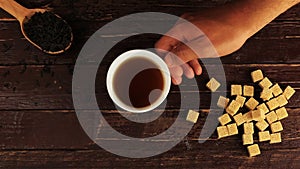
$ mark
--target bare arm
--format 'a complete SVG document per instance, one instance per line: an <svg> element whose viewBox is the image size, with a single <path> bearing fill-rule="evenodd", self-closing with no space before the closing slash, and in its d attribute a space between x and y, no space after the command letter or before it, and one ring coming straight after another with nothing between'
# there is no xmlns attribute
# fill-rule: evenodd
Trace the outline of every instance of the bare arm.
<svg viewBox="0 0 300 169"><path fill-rule="evenodd" d="M220 56L224 56L232 53L242 47L246 40L256 33L274 19L294 5L298 4L300 0L237 0L222 6L195 13L189 13L182 16L183 18L192 23L202 30L211 41L219 55ZM158 50L161 55L165 57L165 62L169 65L172 76L173 84L181 84L181 77L184 73L188 78L193 78L195 74L200 75L202 71L200 64L198 62L198 55L196 54L185 45L180 42L168 36L163 36L156 44L156 49L162 49L165 51L169 51L175 54L175 56L170 53L165 53ZM178 22L167 34L178 38L189 45L189 43L196 47L198 42L194 40L199 35L187 26L185 22ZM176 64L177 56L186 64Z"/></svg>
<svg viewBox="0 0 300 169"><path fill-rule="evenodd" d="M300 1L300 0L244 0L240 1L235 1L234 3L230 4L231 8L227 8L233 11L232 12L228 11L226 16L228 20L230 20L234 26L235 25L248 32L247 36L250 37L261 29L273 20L278 16L287 10L291 7L299 3Z"/></svg>

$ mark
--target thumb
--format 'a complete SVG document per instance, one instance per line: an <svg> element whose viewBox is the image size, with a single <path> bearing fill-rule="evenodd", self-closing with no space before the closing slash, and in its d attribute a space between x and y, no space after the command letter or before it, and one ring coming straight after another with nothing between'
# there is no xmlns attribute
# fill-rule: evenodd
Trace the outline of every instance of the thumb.
<svg viewBox="0 0 300 169"><path fill-rule="evenodd" d="M174 48L173 47L172 51L167 54L165 60L167 62L168 66L177 66L199 58L214 58L219 57L219 55L214 46L207 37L203 36L186 43L181 43Z"/></svg>

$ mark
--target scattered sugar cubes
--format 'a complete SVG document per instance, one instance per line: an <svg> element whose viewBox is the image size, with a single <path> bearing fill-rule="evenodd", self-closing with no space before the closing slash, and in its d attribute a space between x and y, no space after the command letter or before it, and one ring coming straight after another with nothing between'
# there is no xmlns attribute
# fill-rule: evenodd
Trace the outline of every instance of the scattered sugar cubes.
<svg viewBox="0 0 300 169"><path fill-rule="evenodd" d="M199 113L195 111L191 110L189 110L186 120L193 123L196 123L198 119L199 115Z"/></svg>
<svg viewBox="0 0 300 169"><path fill-rule="evenodd" d="M278 120L281 120L288 117L288 115L287 111L285 107L282 107L276 110L275 111L275 112L277 116Z"/></svg>
<svg viewBox="0 0 300 169"><path fill-rule="evenodd" d="M245 103L245 105L248 109L253 110L259 105L259 102L252 97Z"/></svg>
<svg viewBox="0 0 300 169"><path fill-rule="evenodd" d="M232 123L234 124L229 124L227 125L228 135L230 136L238 134L238 129L236 123Z"/></svg>
<svg viewBox="0 0 300 169"><path fill-rule="evenodd" d="M269 112L269 110L265 103L262 103L256 107L258 109L263 113L265 114Z"/></svg>
<svg viewBox="0 0 300 169"><path fill-rule="evenodd" d="M231 85L231 96L240 95L242 95L242 86L240 85Z"/></svg>
<svg viewBox="0 0 300 169"><path fill-rule="evenodd" d="M210 80L206 85L207 89L208 88L213 92L215 92L220 86L221 85L215 78L211 78Z"/></svg>
<svg viewBox="0 0 300 169"><path fill-rule="evenodd" d="M243 134L242 139L243 141L243 145L250 145L254 143L253 136L253 134Z"/></svg>
<svg viewBox="0 0 300 169"><path fill-rule="evenodd" d="M266 102L267 105L270 111L271 111L279 107L279 104L276 98L271 99L270 101Z"/></svg>
<svg viewBox="0 0 300 169"><path fill-rule="evenodd" d="M262 71L260 70L256 70L252 72L251 71L251 75L253 82L257 82L262 80L264 78L263 75Z"/></svg>
<svg viewBox="0 0 300 169"><path fill-rule="evenodd" d="M245 122L245 120L242 114L243 113L239 113L233 117L237 125L238 126L239 126Z"/></svg>
<svg viewBox="0 0 300 169"><path fill-rule="evenodd" d="M270 127L273 134L274 133L282 131L283 129L282 123L279 121L276 122L271 124L270 123Z"/></svg>
<svg viewBox="0 0 300 169"><path fill-rule="evenodd" d="M277 101L279 106L280 107L284 106L288 104L288 102L285 96L283 95L281 95L277 97Z"/></svg>
<svg viewBox="0 0 300 169"><path fill-rule="evenodd" d="M259 86L263 89L270 88L272 86L272 82L266 77L259 83Z"/></svg>
<svg viewBox="0 0 300 169"><path fill-rule="evenodd" d="M238 95L237 96L235 100L239 103L240 103L241 107L243 107L246 100L246 98L242 96Z"/></svg>
<svg viewBox="0 0 300 169"><path fill-rule="evenodd" d="M259 142L269 141L270 139L270 135L269 131L262 131L264 132L259 132L258 134L259 138Z"/></svg>
<svg viewBox="0 0 300 169"><path fill-rule="evenodd" d="M290 86L286 86L288 87L284 90L283 94L286 98L288 100L295 94L295 90Z"/></svg>
<svg viewBox="0 0 300 169"><path fill-rule="evenodd" d="M273 95L271 90L266 88L267 89L263 89L260 95L260 98L264 100L262 101L267 101L271 99L272 97L273 99Z"/></svg>
<svg viewBox="0 0 300 169"><path fill-rule="evenodd" d="M273 133L275 134L271 134L270 137L270 144L279 143L281 143L282 142L281 137L281 133Z"/></svg>
<svg viewBox="0 0 300 169"><path fill-rule="evenodd" d="M283 92L278 83L274 85L270 88L270 89L275 97L278 96L283 93Z"/></svg>
<svg viewBox="0 0 300 169"><path fill-rule="evenodd" d="M255 86L235 84L231 85L231 96L237 96L230 103L230 99L222 96L220 96L217 104L219 108L224 108L228 112L218 118L221 126L217 127L218 138L221 138L239 134L238 127L239 126L243 125L244 132L242 135L242 139L243 145L248 145L247 149L250 157L256 156L261 154L258 144L254 144L254 139L257 134L258 136L258 142L264 142L269 141L270 144L281 143L282 140L280 132L284 130L281 121L282 120L288 117L288 113L285 107L288 103L290 98L295 94L295 89L288 85L283 91L278 83L272 83L269 78L264 76L261 70L257 70L252 72L251 73L252 81L262 88L258 101L254 98ZM251 111L245 112L247 110L242 107L244 106ZM259 130L254 129L254 124L257 129ZM233 119L235 123L232 123Z"/></svg>
<svg viewBox="0 0 300 169"><path fill-rule="evenodd" d="M257 121L261 121L265 119L265 114L259 109L257 110L253 110L252 113L252 120Z"/></svg>
<svg viewBox="0 0 300 169"><path fill-rule="evenodd" d="M244 114L243 115L244 120L245 118L245 122L251 122L253 120L252 117L252 111L251 111L249 112L248 112Z"/></svg>
<svg viewBox="0 0 300 169"><path fill-rule="evenodd" d="M219 139L222 138L227 137L229 135L228 130L226 126L220 126L218 127L217 128L218 137Z"/></svg>
<svg viewBox="0 0 300 169"><path fill-rule="evenodd" d="M244 134L254 134L254 127L253 122L249 122L251 123L244 123L243 127L244 129Z"/></svg>
<svg viewBox="0 0 300 169"><path fill-rule="evenodd" d="M224 114L218 118L219 121L222 126L223 126L229 123L230 121L231 123L231 119L229 115L228 114Z"/></svg>
<svg viewBox="0 0 300 169"><path fill-rule="evenodd" d="M226 108L230 100L228 100L230 99L223 96L220 96L218 100L217 106L224 109Z"/></svg>
<svg viewBox="0 0 300 169"><path fill-rule="evenodd" d="M255 125L260 131L264 131L269 125L265 120L260 120L262 121L258 121Z"/></svg>
<svg viewBox="0 0 300 169"><path fill-rule="evenodd" d="M253 97L254 95L254 87L253 86L245 85L244 84L243 91L243 95L246 96Z"/></svg>
<svg viewBox="0 0 300 169"><path fill-rule="evenodd" d="M273 111L272 111L266 115L266 120L267 120L269 124L271 124L276 121L278 120L278 118L275 112Z"/></svg>
<svg viewBox="0 0 300 169"><path fill-rule="evenodd" d="M240 103L236 102L238 101L233 100L232 101L226 109L226 112L232 116L234 116L234 114L236 114L240 108L241 107Z"/></svg>
<svg viewBox="0 0 300 169"><path fill-rule="evenodd" d="M259 144L254 144L252 145L251 145L247 147L250 158L251 157L257 156L257 155L261 154L260 149L258 145Z"/></svg>

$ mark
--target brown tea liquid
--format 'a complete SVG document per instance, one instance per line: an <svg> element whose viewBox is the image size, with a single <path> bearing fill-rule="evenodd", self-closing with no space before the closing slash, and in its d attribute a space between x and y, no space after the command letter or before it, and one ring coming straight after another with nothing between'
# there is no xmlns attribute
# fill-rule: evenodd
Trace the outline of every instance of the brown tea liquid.
<svg viewBox="0 0 300 169"><path fill-rule="evenodd" d="M145 107L150 105L158 99L161 95L164 88L164 81L162 73L154 63L147 59L141 57L137 57L128 60L121 64L117 70L116 69L115 75L113 81L113 86L116 93L118 97L121 101L129 106L134 106L132 107L140 108Z"/></svg>

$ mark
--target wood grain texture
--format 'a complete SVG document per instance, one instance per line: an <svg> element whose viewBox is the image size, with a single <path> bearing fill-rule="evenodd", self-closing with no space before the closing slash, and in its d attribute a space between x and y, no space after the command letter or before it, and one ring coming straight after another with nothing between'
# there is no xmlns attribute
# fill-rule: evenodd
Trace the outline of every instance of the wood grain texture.
<svg viewBox="0 0 300 169"><path fill-rule="evenodd" d="M130 159L113 155L101 149L93 144L81 130L73 111L24 111L20 112L8 111L2 111L0 118L6 118L5 122L1 122L1 132L4 137L1 138L1 154L0 158L2 167L17 168L21 167L26 168L94 168L131 168L135 167L150 168L160 167L171 168L177 167L188 168L193 168L199 166L206 168L234 168L238 167L247 168L277 168L278 166L286 168L296 168L299 164L299 149L300 137L298 121L299 121L299 109L288 109L290 117L282 121L285 129L282 135L283 139L283 143L270 145L267 143L259 143L261 147L262 155L256 158L251 158L247 157L246 148L242 146L241 135L226 138L216 141L216 133L208 140L204 144L199 144L197 140L203 124L204 123L202 119L206 118L207 112L203 112L199 121L194 127L185 140L169 151L158 156L144 159ZM163 132L167 122L174 120L176 111L171 111L164 115L153 123L138 127L143 129L139 130L130 122L118 119L118 115L110 112L104 112L106 120L110 121L113 127L124 134L139 136L147 136ZM98 138L108 140L114 142L115 138ZM100 131L106 129L100 127ZM257 142L257 136L255 136L255 142ZM159 140L154 143L160 144Z"/></svg>
<svg viewBox="0 0 300 169"><path fill-rule="evenodd" d="M209 145L201 145L191 142L191 146L196 150L192 151L188 151L184 145L178 146L177 150L172 150L168 153L149 159L132 159L116 157L102 150L72 151L3 151L0 158L3 168L23 168L27 169L32 168L74 168L78 169L95 168L107 168L111 169L128 168L143 168L147 169L158 168L165 168L172 169L176 167L179 168L194 168L198 167L205 168L225 168L224 166L228 166L227 168L280 168L277 166L289 168L297 168L299 165L299 157L295 152L299 151L298 149L286 150L264 150L265 156L260 158L248 158L245 153L241 153L240 151L228 150L221 152L226 156L226 160L224 160L224 156L214 155L219 152L219 148L223 146L221 142L219 145L214 145L215 149L210 151ZM237 150L243 148L236 145ZM169 154L176 154L176 158L175 156ZM201 153L201 150L206 153ZM19 161L16 164L15 161Z"/></svg>
<svg viewBox="0 0 300 169"><path fill-rule="evenodd" d="M111 21L111 20L131 13L151 11L152 12L163 12L178 15L188 12L202 10L212 7L220 5L232 0L200 0L177 1L165 0L161 1L157 0L140 1L128 0L120 0L116 3L111 0L104 1L94 0L95 1L87 0L46 0L36 1L32 0L28 1L22 0L17 1L29 8L36 7L42 7L45 5L50 3L50 7L57 13L63 16L68 19L80 20L99 21ZM298 11L299 9L299 4L280 16L277 20L299 20L300 16ZM11 16L5 13L1 12L0 14L0 18L12 18ZM52 1L51 3L48 1Z"/></svg>
<svg viewBox="0 0 300 169"><path fill-rule="evenodd" d="M97 150L100 148L90 140L81 128L76 116L74 110L35 110L17 111L1 111L0 122L1 128L0 130L3 137L0 138L1 143L0 146L1 150L51 150ZM175 109L171 110L167 110L157 119L150 123L143 124L132 122L126 119L114 110L103 110L102 112L105 118L114 129L121 133L132 137L145 138L157 135L165 131L171 126L178 116L178 110ZM300 129L298 122L300 118L299 113L300 108L288 108L289 118L282 120L284 130L282 134L283 143L270 145L267 143L259 143L265 147L263 148L269 150L276 149L293 149L299 148L300 138ZM218 141L216 131L205 143L211 145L210 149L216 149L212 146L222 144L223 146L220 151L232 149L244 154L245 149L231 148L237 145L242 146L241 134L219 140ZM186 141L198 141L204 122L209 112L217 117L216 110L202 109L200 115L198 122L189 133L186 138ZM171 142L172 135L170 139L158 140L160 139L143 140L160 143ZM116 142L117 138L107 137L100 136L96 139ZM95 131L100 132L108 129L108 126L96 126ZM258 137L256 133L253 137L258 144ZM102 119L85 119L89 121L99 121ZM126 116L133 116L130 113L122 112L120 113L126 113ZM87 110L86 113L91 113L96 111L91 110ZM163 110L157 110L152 113L159 113ZM181 128L179 125L176 132L180 132ZM240 132L242 134L242 126Z"/></svg>
<svg viewBox="0 0 300 169"><path fill-rule="evenodd" d="M300 22L291 21L293 22L272 23L246 42L243 48L232 54L227 57L222 58L222 63L233 63L237 64L248 63L300 63L300 55L297 49L300 39L298 35L300 34L299 30ZM56 56L50 56L43 53L29 44L23 37L19 30L18 22L3 22L0 28L0 65L33 64L37 64L41 65L46 64L74 64L79 53L84 44L90 36L102 26L106 23L102 22L90 22L70 23L76 36L73 45L70 50L63 54ZM120 43L114 49L116 50L111 55L115 55L129 49L138 48L152 48L160 36L154 35L135 36L125 40ZM120 36L121 30L115 30L108 34L107 40L115 40L114 36ZM107 62L111 62L113 60L107 60Z"/></svg>
<svg viewBox="0 0 300 169"><path fill-rule="evenodd" d="M59 65L44 66L32 65L20 65L18 66L4 66L0 67L0 75L2 75L2 80L0 83L0 110L33 109L73 109L72 98L72 87L72 76L73 66ZM292 86L298 91L300 90L300 82L298 78L298 73L300 70L299 64L291 65L267 64L240 65L224 64L224 68L226 76L226 84L251 84L250 72L258 68L263 70L266 76L267 76L275 83L279 83L283 88L290 84ZM196 101L193 98L195 92L200 92L201 99L200 108L208 108L210 105L210 97L210 91L204 86L209 79L208 75L205 69L203 75L196 77L196 81L198 87L194 86L193 80L186 79L180 88L173 86L169 95L167 108L179 108L180 102L179 98L181 93L193 102ZM96 90L97 98L102 109L114 109L113 103L110 99L106 90L105 82L106 72L108 68L108 65L99 67L96 83ZM288 106L291 107L298 107L300 96L299 92L297 92ZM221 78L219 73L215 72L210 75L217 79ZM207 65L210 69L214 69L216 65ZM260 92L257 89L257 94ZM256 85L258 89L260 88Z"/></svg>
<svg viewBox="0 0 300 169"><path fill-rule="evenodd" d="M131 37L118 44L107 54L98 71L95 90L99 106L106 120L115 129L121 133L132 137L145 138L157 135L169 128L178 116L179 108L185 113L190 107L181 105L180 96L189 99L193 103L197 102L194 98L195 93L200 93L200 118L186 137L176 146L167 152L154 157L142 159L133 159L116 156L104 150L95 144L85 133L81 127L75 113L72 100L72 78L74 65L81 48L89 37L97 30L109 22L126 15L138 12L163 12L179 16L186 12L208 9L223 4L231 0L189 0L183 1L161 0L146 0L142 1L130 0L107 1L95 0L16 0L27 7L41 7L46 5L69 22L75 36L74 43L71 49L65 53L57 56L49 56L34 48L23 38L16 20L0 9L0 151L0 168L20 168L24 169L41 168L83 168L110 168L114 169L125 168L185 168L281 168L300 168L300 113L300 83L299 79L300 67L300 55L299 51L300 35L300 5L295 6L283 14L247 41L241 49L226 57L221 58L226 76L228 97L230 84L252 84L250 77L250 72L256 69L261 69L273 82L277 82L283 87L290 85L297 90L287 107L290 116L282 121L284 129L282 134L283 142L278 144L259 143L262 153L259 157L249 158L245 146L242 145L241 134L218 140L216 132L203 144L198 144L199 136L208 113L217 118L216 112L222 110L216 109L216 104L212 105L213 109L209 110L211 94L205 86L209 78L206 69L218 67L214 63L214 59L208 59L208 65L203 65L204 70L202 75L196 78L197 87L192 80L184 79L183 85L179 88L173 85L167 100L166 110L158 109L151 113L163 113L160 117L154 121L146 124L135 123L126 119L117 112L107 93L105 83L106 72L113 59L121 53L130 49L141 48L151 48L161 36L155 35L143 35ZM114 41L116 36L122 36L122 30L112 29L104 39ZM167 143L172 139L167 140L148 140L157 144ZM113 142L118 138L104 138L99 135L98 139ZM107 126L99 126L95 129L99 132L107 130ZM166 22L166 18L152 18L156 22ZM220 79L220 74L214 71L213 77ZM85 119L89 121L100 121L103 119ZM132 140L123 140L124 145ZM128 116L133 116L127 112L121 112ZM93 112L97 110L86 110L86 112ZM257 95L261 90L255 90ZM178 127L176 133L182 129ZM259 139L255 136L255 142Z"/></svg>

